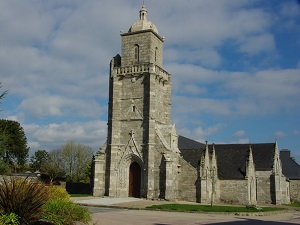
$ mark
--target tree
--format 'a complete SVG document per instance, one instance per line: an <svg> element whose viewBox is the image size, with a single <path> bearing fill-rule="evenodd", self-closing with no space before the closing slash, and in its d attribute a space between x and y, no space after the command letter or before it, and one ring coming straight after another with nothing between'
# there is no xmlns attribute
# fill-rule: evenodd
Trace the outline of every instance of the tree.
<svg viewBox="0 0 300 225"><path fill-rule="evenodd" d="M92 149L88 146L76 143L72 141L62 146L62 161L64 162L66 174L69 181L74 182L79 182L86 179L87 178L86 173L85 173L89 163L92 161L93 153Z"/></svg>
<svg viewBox="0 0 300 225"><path fill-rule="evenodd" d="M26 163L28 157L29 147L27 147L27 139L25 135L24 131L19 122L15 121L0 119L0 146L2 155L2 161L7 164L9 164L13 172L21 171Z"/></svg>
<svg viewBox="0 0 300 225"><path fill-rule="evenodd" d="M8 169L8 164L5 162L4 162L3 158L5 153L5 146L6 134L5 136L4 132L0 132L0 159L1 159L3 160L0 160L0 175L1 174L5 173ZM8 92L7 90L3 92L0 95L0 104L1 102L1 101L5 96ZM3 87L1 82L0 83L0 90ZM0 111L2 111L1 109Z"/></svg>
<svg viewBox="0 0 300 225"><path fill-rule="evenodd" d="M0 136L0 174L4 174L8 171L9 165L5 160L4 162L4 158L6 150L5 144L6 142L6 136L3 131L2 133L1 131Z"/></svg>
<svg viewBox="0 0 300 225"><path fill-rule="evenodd" d="M84 173L87 179L89 179L91 181L93 177L94 173L94 169L93 158L87 165L84 171Z"/></svg>
<svg viewBox="0 0 300 225"><path fill-rule="evenodd" d="M48 159L49 158L48 153L46 150L38 150L33 154L35 155L31 156L30 161L30 168L32 172L39 171L41 170L42 164L46 162Z"/></svg>
<svg viewBox="0 0 300 225"><path fill-rule="evenodd" d="M53 181L53 180L59 177L61 177L65 175L64 164L63 166L61 150L52 150L54 151L50 151L48 154L47 160L46 160L42 163L40 168L40 172L49 176L50 182L51 185Z"/></svg>
<svg viewBox="0 0 300 225"><path fill-rule="evenodd" d="M0 100L2 100L8 92L7 90L5 91L0 94ZM1 84L3 83L0 82L0 90L3 86ZM0 109L0 111L1 111L1 110Z"/></svg>

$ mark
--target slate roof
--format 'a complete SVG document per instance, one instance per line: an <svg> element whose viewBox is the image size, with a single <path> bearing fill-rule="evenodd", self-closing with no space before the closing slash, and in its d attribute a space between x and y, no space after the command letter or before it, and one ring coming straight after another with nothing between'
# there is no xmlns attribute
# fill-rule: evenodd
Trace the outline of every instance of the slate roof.
<svg viewBox="0 0 300 225"><path fill-rule="evenodd" d="M246 174L246 163L248 159L249 154L249 150L250 144L215 144L216 155L218 167L218 175L219 179L244 179ZM254 163L257 171L267 171L272 170L275 148L275 143L263 143L261 144L251 144ZM181 156L194 167L197 168L202 155L204 155L205 149L205 144L186 138L182 136L179 136L178 143L178 147L181 152ZM212 152L212 145L209 145L210 152Z"/></svg>
<svg viewBox="0 0 300 225"><path fill-rule="evenodd" d="M203 152L205 148L205 144L201 143L196 141L179 135L178 140L178 147L181 152L181 156L194 167L197 168L199 164L202 152Z"/></svg>
<svg viewBox="0 0 300 225"><path fill-rule="evenodd" d="M218 167L218 175L219 179L244 179L246 175L246 163L248 159L249 155L249 151L250 145L248 144L219 144L215 145L216 155ZM265 143L261 144L251 144L253 156L253 160L257 171L268 171L272 170L274 157L275 147L275 143ZM210 144L209 148L212 149L212 147Z"/></svg>
<svg viewBox="0 0 300 225"><path fill-rule="evenodd" d="M291 180L299 180L300 178L300 165L295 162L291 157L290 152L289 150L281 150L280 153L280 157L282 164L282 172L285 176Z"/></svg>
<svg viewBox="0 0 300 225"><path fill-rule="evenodd" d="M181 149L198 149L205 148L205 144L199 142L179 135L178 140L178 148Z"/></svg>

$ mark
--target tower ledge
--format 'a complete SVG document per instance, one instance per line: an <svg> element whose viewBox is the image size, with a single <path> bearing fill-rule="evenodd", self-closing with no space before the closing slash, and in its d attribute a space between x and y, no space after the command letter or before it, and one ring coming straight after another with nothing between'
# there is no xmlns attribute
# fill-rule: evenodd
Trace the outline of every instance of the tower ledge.
<svg viewBox="0 0 300 225"><path fill-rule="evenodd" d="M137 65L127 66L115 67L114 70L116 71L116 75L120 76L124 76L127 74L140 74L145 72L154 73L156 74L165 81L170 81L170 77L171 75L166 71L160 67L152 63L147 63L145 64L141 64Z"/></svg>

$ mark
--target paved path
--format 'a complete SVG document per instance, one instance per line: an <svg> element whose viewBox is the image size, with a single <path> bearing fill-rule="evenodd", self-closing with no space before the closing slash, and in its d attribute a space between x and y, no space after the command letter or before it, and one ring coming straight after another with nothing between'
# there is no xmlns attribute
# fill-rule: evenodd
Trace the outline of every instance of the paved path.
<svg viewBox="0 0 300 225"><path fill-rule="evenodd" d="M275 214L264 216L245 216L210 213L194 213L172 212L142 210L147 206L158 204L166 204L166 201L154 201L132 198L102 198L88 197L86 198L73 198L73 201L79 204L87 205L92 214L93 220L93 224L98 225L174 225L200 225L204 224L229 225L271 225L300 224L300 212L292 212ZM185 202L177 202L181 204Z"/></svg>
<svg viewBox="0 0 300 225"><path fill-rule="evenodd" d="M199 225L203 224L230 225L273 225L296 224L300 224L300 213L290 213L278 214L270 216L244 216L226 215L218 214L196 213L168 212L158 211L140 210L136 210L108 208L102 208L100 212L94 211L93 216L93 224L100 225Z"/></svg>
<svg viewBox="0 0 300 225"><path fill-rule="evenodd" d="M133 202L143 201L142 199L136 198L106 198L88 197L84 197L82 198L72 198L72 200L76 203L85 205L100 206L107 206L116 205L116 206L120 205L124 203L129 203L131 206Z"/></svg>

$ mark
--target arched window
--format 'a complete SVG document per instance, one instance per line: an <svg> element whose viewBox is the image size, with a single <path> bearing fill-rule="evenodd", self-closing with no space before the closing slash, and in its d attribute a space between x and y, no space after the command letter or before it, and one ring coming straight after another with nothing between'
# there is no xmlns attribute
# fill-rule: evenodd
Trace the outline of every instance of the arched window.
<svg viewBox="0 0 300 225"><path fill-rule="evenodd" d="M140 55L139 51L139 47L140 46L136 45L134 47L134 63L138 64L139 62L139 53Z"/></svg>
<svg viewBox="0 0 300 225"><path fill-rule="evenodd" d="M157 54L158 48L156 46L155 51L155 57L154 60L156 64L157 61Z"/></svg>

